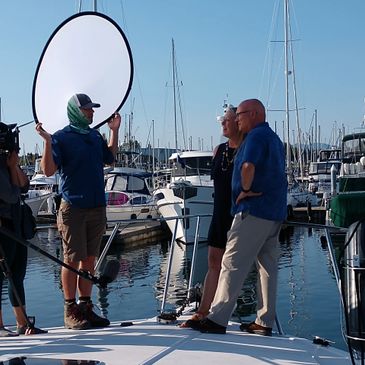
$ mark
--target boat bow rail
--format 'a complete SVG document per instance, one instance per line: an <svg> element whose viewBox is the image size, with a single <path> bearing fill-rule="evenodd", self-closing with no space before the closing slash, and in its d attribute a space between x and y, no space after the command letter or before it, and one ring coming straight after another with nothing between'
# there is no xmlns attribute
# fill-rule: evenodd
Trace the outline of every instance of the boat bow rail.
<svg viewBox="0 0 365 365"><path fill-rule="evenodd" d="M230 321L225 335L203 333L189 329L184 329L171 324L177 318L182 321L187 320L196 309L196 305L189 295L197 256L195 250L199 241L195 239L187 299L182 307L177 308L171 321L163 321L164 306L171 272L171 264L167 270L164 294L160 315L154 318L134 320L130 322L113 322L108 328L74 331L61 328L51 328L47 334L6 338L0 340L0 361L7 365L13 364L10 359L23 356L23 363L34 365L53 364L47 359L73 359L61 364L86 363L87 358L91 364L119 365L123 363L134 364L169 364L174 363L194 365L205 363L213 364L252 365L287 365L308 364L331 365L350 365L351 361L348 353L331 346L328 340L316 337L312 340L280 334L280 324L276 324L278 329L271 337L245 333L239 330L239 323ZM173 255L176 242L172 236L169 263ZM329 232L337 228L310 224L311 227L323 228ZM197 225L195 237L198 237L200 217L197 217ZM184 218L179 216L168 218L177 220ZM300 223L285 222L287 224L300 225ZM31 361L38 359L39 363Z"/></svg>

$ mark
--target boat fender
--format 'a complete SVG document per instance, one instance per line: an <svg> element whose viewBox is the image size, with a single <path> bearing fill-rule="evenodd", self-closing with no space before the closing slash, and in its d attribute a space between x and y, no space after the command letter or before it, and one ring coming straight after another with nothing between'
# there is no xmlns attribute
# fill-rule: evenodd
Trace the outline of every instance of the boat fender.
<svg viewBox="0 0 365 365"><path fill-rule="evenodd" d="M365 156L363 156L360 158L360 162L363 167L365 167Z"/></svg>
<svg viewBox="0 0 365 365"><path fill-rule="evenodd" d="M355 349L365 351L364 343L365 337L365 221L357 221L350 226L346 235L346 245L344 255L344 283L343 293L345 300L345 314L347 317L347 335L349 338L349 344Z"/></svg>

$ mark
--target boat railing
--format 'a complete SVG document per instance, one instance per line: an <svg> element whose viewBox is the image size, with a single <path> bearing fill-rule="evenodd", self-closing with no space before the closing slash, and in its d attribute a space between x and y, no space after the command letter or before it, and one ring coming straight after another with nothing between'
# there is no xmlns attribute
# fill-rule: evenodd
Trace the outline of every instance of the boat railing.
<svg viewBox="0 0 365 365"><path fill-rule="evenodd" d="M192 302L193 294L193 283L197 257L197 249L199 242L199 231L201 218L211 216L211 214L205 214L203 215L184 215L166 218L161 217L141 219L141 221L148 222L154 221L159 222L184 219L189 218L197 220L195 231L192 257L187 294L186 299L180 310L177 310L173 313L166 313L165 311L168 292L172 268L173 259L175 247L177 230L177 224L175 224L175 228L172 235L165 282L160 311L159 320L166 321L167 317L170 321L174 321L181 314L184 307ZM340 300L345 324L349 321L346 310L346 301L343 292L343 284L338 262L336 258L335 251L331 235L334 234L345 234L350 231L346 228L321 224L286 221L283 224L283 228L286 226L314 228L324 230L325 235L325 239L328 249L331 264L340 296ZM121 221L116 221L113 231L95 267L97 268L105 255L103 253L106 252L120 225L131 220L125 220ZM349 343L351 341L357 341L361 343L365 339L361 336L355 336L347 331L344 335ZM283 334L284 332L276 315L275 325L279 334Z"/></svg>
<svg viewBox="0 0 365 365"><path fill-rule="evenodd" d="M353 223L349 228L317 224L298 222L286 222L284 223L293 226L299 226L311 228L322 228L325 233L325 242L328 249L331 265L335 278L340 298L342 317L342 332L348 346L352 364L365 363L365 331L364 322L365 294L363 290L365 273L365 221L363 219ZM332 235L341 234L345 235L345 239L341 247L340 254L336 257Z"/></svg>
<svg viewBox="0 0 365 365"><path fill-rule="evenodd" d="M120 225L130 223L134 223L138 222L142 223L155 222L160 222L176 220L181 220L191 218L195 218L197 219L198 217L202 218L206 217L210 217L213 215L211 213L207 214L191 215L190 214L182 215L167 217L161 217L163 216L157 217L132 219L116 220L108 220L108 221L111 225L115 225L120 222Z"/></svg>
<svg viewBox="0 0 365 365"><path fill-rule="evenodd" d="M195 231L192 260L189 278L189 282L187 294L187 300L189 301L191 297L197 255L196 254L199 241L199 231L201 218L207 218L212 216L212 214L191 215L187 214L177 216L167 217L147 218L135 220L109 220L107 224L114 225L114 227L95 266L95 270L99 268L120 226L123 225L139 222L139 223L158 222L176 221L174 228L173 234L171 239L169 256L166 276L163 297L161 305L161 313L165 312L166 301L170 279L171 271L171 264L173 259L177 230L178 225L177 220L196 219L197 221Z"/></svg>

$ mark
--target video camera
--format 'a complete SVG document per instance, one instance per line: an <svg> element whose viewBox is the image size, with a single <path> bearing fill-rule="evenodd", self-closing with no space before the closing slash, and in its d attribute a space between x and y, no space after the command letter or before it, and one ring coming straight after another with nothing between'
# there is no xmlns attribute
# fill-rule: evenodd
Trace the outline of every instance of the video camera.
<svg viewBox="0 0 365 365"><path fill-rule="evenodd" d="M0 123L0 154L13 152L14 151L19 152L19 130L20 129L16 128L17 124L12 124L8 125L1 122Z"/></svg>

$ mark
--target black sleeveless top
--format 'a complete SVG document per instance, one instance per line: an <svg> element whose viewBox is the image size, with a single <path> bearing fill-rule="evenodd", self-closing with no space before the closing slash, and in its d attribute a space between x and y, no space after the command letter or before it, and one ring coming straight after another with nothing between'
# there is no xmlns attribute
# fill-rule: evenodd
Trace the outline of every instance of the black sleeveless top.
<svg viewBox="0 0 365 365"><path fill-rule="evenodd" d="M225 249L227 238L227 233L231 226L233 218L230 213L232 201L231 200L231 185L233 166L234 153L235 149L228 146L228 142L219 145L216 153L212 161L211 176L214 181L214 203L213 214L208 235L208 244L211 246Z"/></svg>

